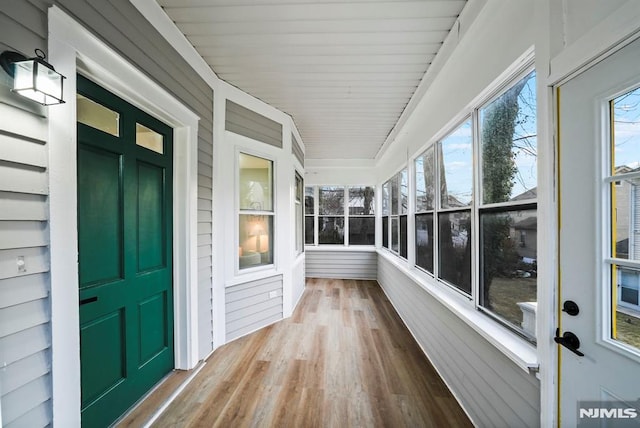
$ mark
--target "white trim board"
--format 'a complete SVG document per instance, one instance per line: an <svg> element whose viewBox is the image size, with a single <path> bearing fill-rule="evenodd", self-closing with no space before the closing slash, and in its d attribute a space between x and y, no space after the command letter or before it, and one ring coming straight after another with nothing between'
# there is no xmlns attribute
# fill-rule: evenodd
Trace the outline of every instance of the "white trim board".
<svg viewBox="0 0 640 428"><path fill-rule="evenodd" d="M64 96L68 103L49 108L50 243L51 265L51 298L53 426L80 426L80 377L77 249L77 234L76 133L76 72L81 71L117 95L168 124L174 128L174 279L175 367L182 369L194 368L198 360L197 275L197 147L198 117L55 5L48 13L49 39L49 59L67 79Z"/></svg>
<svg viewBox="0 0 640 428"><path fill-rule="evenodd" d="M637 0L628 0L625 4L616 10L610 15L557 55L550 59L548 75L546 81L548 85L558 85L577 74L583 71L632 41L639 36L640 9Z"/></svg>

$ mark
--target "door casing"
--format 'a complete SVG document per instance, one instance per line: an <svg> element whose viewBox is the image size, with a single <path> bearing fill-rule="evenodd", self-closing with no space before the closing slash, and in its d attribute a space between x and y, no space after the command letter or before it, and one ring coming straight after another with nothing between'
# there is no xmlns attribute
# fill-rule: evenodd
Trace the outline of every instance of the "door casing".
<svg viewBox="0 0 640 428"><path fill-rule="evenodd" d="M58 71L67 76L64 97L67 102L49 111L50 242L51 294L52 366L53 422L54 426L80 426L80 383L78 285L77 258L77 219L68 213L77 211L76 164L68 160L76 158L75 74L79 71L115 94L174 128L173 230L175 368L188 369L195 367L198 361L197 266L197 157L198 117L190 110L82 26L57 6L52 6L48 13L49 23L48 56Z"/></svg>

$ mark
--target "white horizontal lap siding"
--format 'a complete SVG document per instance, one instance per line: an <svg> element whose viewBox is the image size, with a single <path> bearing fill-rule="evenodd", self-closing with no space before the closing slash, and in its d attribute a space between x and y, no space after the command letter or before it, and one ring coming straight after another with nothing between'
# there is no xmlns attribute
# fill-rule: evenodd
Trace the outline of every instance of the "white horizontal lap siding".
<svg viewBox="0 0 640 428"><path fill-rule="evenodd" d="M479 335L416 283L380 255L378 263L378 280L389 299L433 364L474 422L479 426L504 427L539 427L540 397L540 382L532 375L525 372Z"/></svg>
<svg viewBox="0 0 640 428"><path fill-rule="evenodd" d="M376 252L366 251L306 251L305 255L306 273L306 277L325 278L354 279L377 279L377 265L378 261Z"/></svg>
<svg viewBox="0 0 640 428"><path fill-rule="evenodd" d="M226 341L229 341L259 329L283 318L283 280L281 275L249 282L226 288ZM269 297L270 292L275 292L275 297Z"/></svg>
<svg viewBox="0 0 640 428"><path fill-rule="evenodd" d="M200 137L198 143L198 224L198 249L197 253L198 259L198 316L200 328L198 332L199 350L199 359L205 358L213 348L212 277L212 208L213 146L210 139ZM208 134L212 135L212 131L204 128L201 123L199 133L203 135Z"/></svg>
<svg viewBox="0 0 640 428"><path fill-rule="evenodd" d="M48 158L46 109L24 101L10 92L7 86L9 78L0 78L0 399L1 413L0 427L44 427L51 423L50 307L48 209L47 205L48 183ZM9 11L9 5L0 6L0 50L18 50L30 55L35 47L45 48L46 19L42 10L27 2L14 2ZM26 46L25 41L31 41L33 46ZM18 266L23 262L23 270Z"/></svg>

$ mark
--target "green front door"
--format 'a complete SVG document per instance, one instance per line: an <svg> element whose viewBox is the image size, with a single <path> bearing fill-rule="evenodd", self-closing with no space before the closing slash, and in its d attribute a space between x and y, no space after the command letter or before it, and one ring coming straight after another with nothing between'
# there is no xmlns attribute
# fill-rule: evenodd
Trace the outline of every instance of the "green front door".
<svg viewBox="0 0 640 428"><path fill-rule="evenodd" d="M82 424L88 427L108 426L174 367L172 269L172 129L83 77L78 75L78 159L78 219Z"/></svg>

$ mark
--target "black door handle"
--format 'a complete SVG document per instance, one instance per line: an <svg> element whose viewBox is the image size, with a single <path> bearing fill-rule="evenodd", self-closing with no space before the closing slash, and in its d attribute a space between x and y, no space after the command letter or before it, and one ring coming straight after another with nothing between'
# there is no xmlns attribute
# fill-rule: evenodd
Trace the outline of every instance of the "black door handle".
<svg viewBox="0 0 640 428"><path fill-rule="evenodd" d="M553 340L557 343L563 346L572 352L579 356L583 357L585 355L578 350L580 346L580 341L578 337L573 333L569 331L564 332L562 336L559 336L559 327Z"/></svg>

